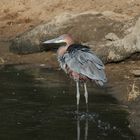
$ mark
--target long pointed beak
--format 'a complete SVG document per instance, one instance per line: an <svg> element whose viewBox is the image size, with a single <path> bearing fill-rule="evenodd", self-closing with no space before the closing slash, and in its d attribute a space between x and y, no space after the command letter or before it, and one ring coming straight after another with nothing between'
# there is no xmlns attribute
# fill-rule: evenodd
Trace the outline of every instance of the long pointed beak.
<svg viewBox="0 0 140 140"><path fill-rule="evenodd" d="M63 40L58 37L58 38L53 39L49 40L43 42L43 44L47 44L56 43L62 43L66 41L64 40Z"/></svg>

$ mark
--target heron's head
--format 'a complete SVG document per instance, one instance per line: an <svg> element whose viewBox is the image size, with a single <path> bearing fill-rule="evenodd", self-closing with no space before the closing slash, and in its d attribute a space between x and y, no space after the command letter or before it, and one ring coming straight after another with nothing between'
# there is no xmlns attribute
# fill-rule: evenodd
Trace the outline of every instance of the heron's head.
<svg viewBox="0 0 140 140"><path fill-rule="evenodd" d="M56 38L49 40L48 40L42 43L47 44L48 44L57 43L55 44L62 43L66 43L68 46L74 43L74 41L72 37L70 37L72 36L68 34L64 34Z"/></svg>

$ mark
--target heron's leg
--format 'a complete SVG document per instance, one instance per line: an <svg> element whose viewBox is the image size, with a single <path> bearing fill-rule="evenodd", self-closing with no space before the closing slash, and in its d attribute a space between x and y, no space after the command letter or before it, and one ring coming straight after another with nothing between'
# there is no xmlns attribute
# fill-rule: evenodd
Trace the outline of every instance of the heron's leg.
<svg viewBox="0 0 140 140"><path fill-rule="evenodd" d="M86 103L87 109L87 113L88 111L88 95L86 83L84 83L84 86L85 94L84 94Z"/></svg>
<svg viewBox="0 0 140 140"><path fill-rule="evenodd" d="M80 96L79 87L79 83L80 82L76 81L77 94L76 96L77 100L77 114L79 110L79 106Z"/></svg>

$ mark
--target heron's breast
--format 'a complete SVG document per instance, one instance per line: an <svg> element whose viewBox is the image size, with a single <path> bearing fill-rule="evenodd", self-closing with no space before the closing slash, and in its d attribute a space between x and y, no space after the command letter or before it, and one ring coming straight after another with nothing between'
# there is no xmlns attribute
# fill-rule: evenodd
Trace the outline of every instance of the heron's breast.
<svg viewBox="0 0 140 140"><path fill-rule="evenodd" d="M79 73L72 70L66 65L65 70L66 70L66 74L67 72L71 78L75 80L85 81L89 80L89 78Z"/></svg>

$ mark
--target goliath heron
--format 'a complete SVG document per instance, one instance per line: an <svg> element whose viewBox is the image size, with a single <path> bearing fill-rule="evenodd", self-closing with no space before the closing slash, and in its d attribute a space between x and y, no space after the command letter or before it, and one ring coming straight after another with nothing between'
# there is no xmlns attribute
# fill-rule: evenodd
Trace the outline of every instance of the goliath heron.
<svg viewBox="0 0 140 140"><path fill-rule="evenodd" d="M58 60L62 69L73 78L76 82L77 94L76 93L77 103L77 110L79 107L80 96L79 87L79 82L82 82L84 86L85 94L84 93L86 103L88 106L88 96L87 87L86 85L87 81L95 81L96 84L102 86L107 81L106 76L104 70L104 65L102 61L91 51L89 47L79 44L75 44L73 39L70 35L66 34L65 34L53 39L43 42L43 44L58 43L66 43L66 45L64 46L59 47L57 51Z"/></svg>

